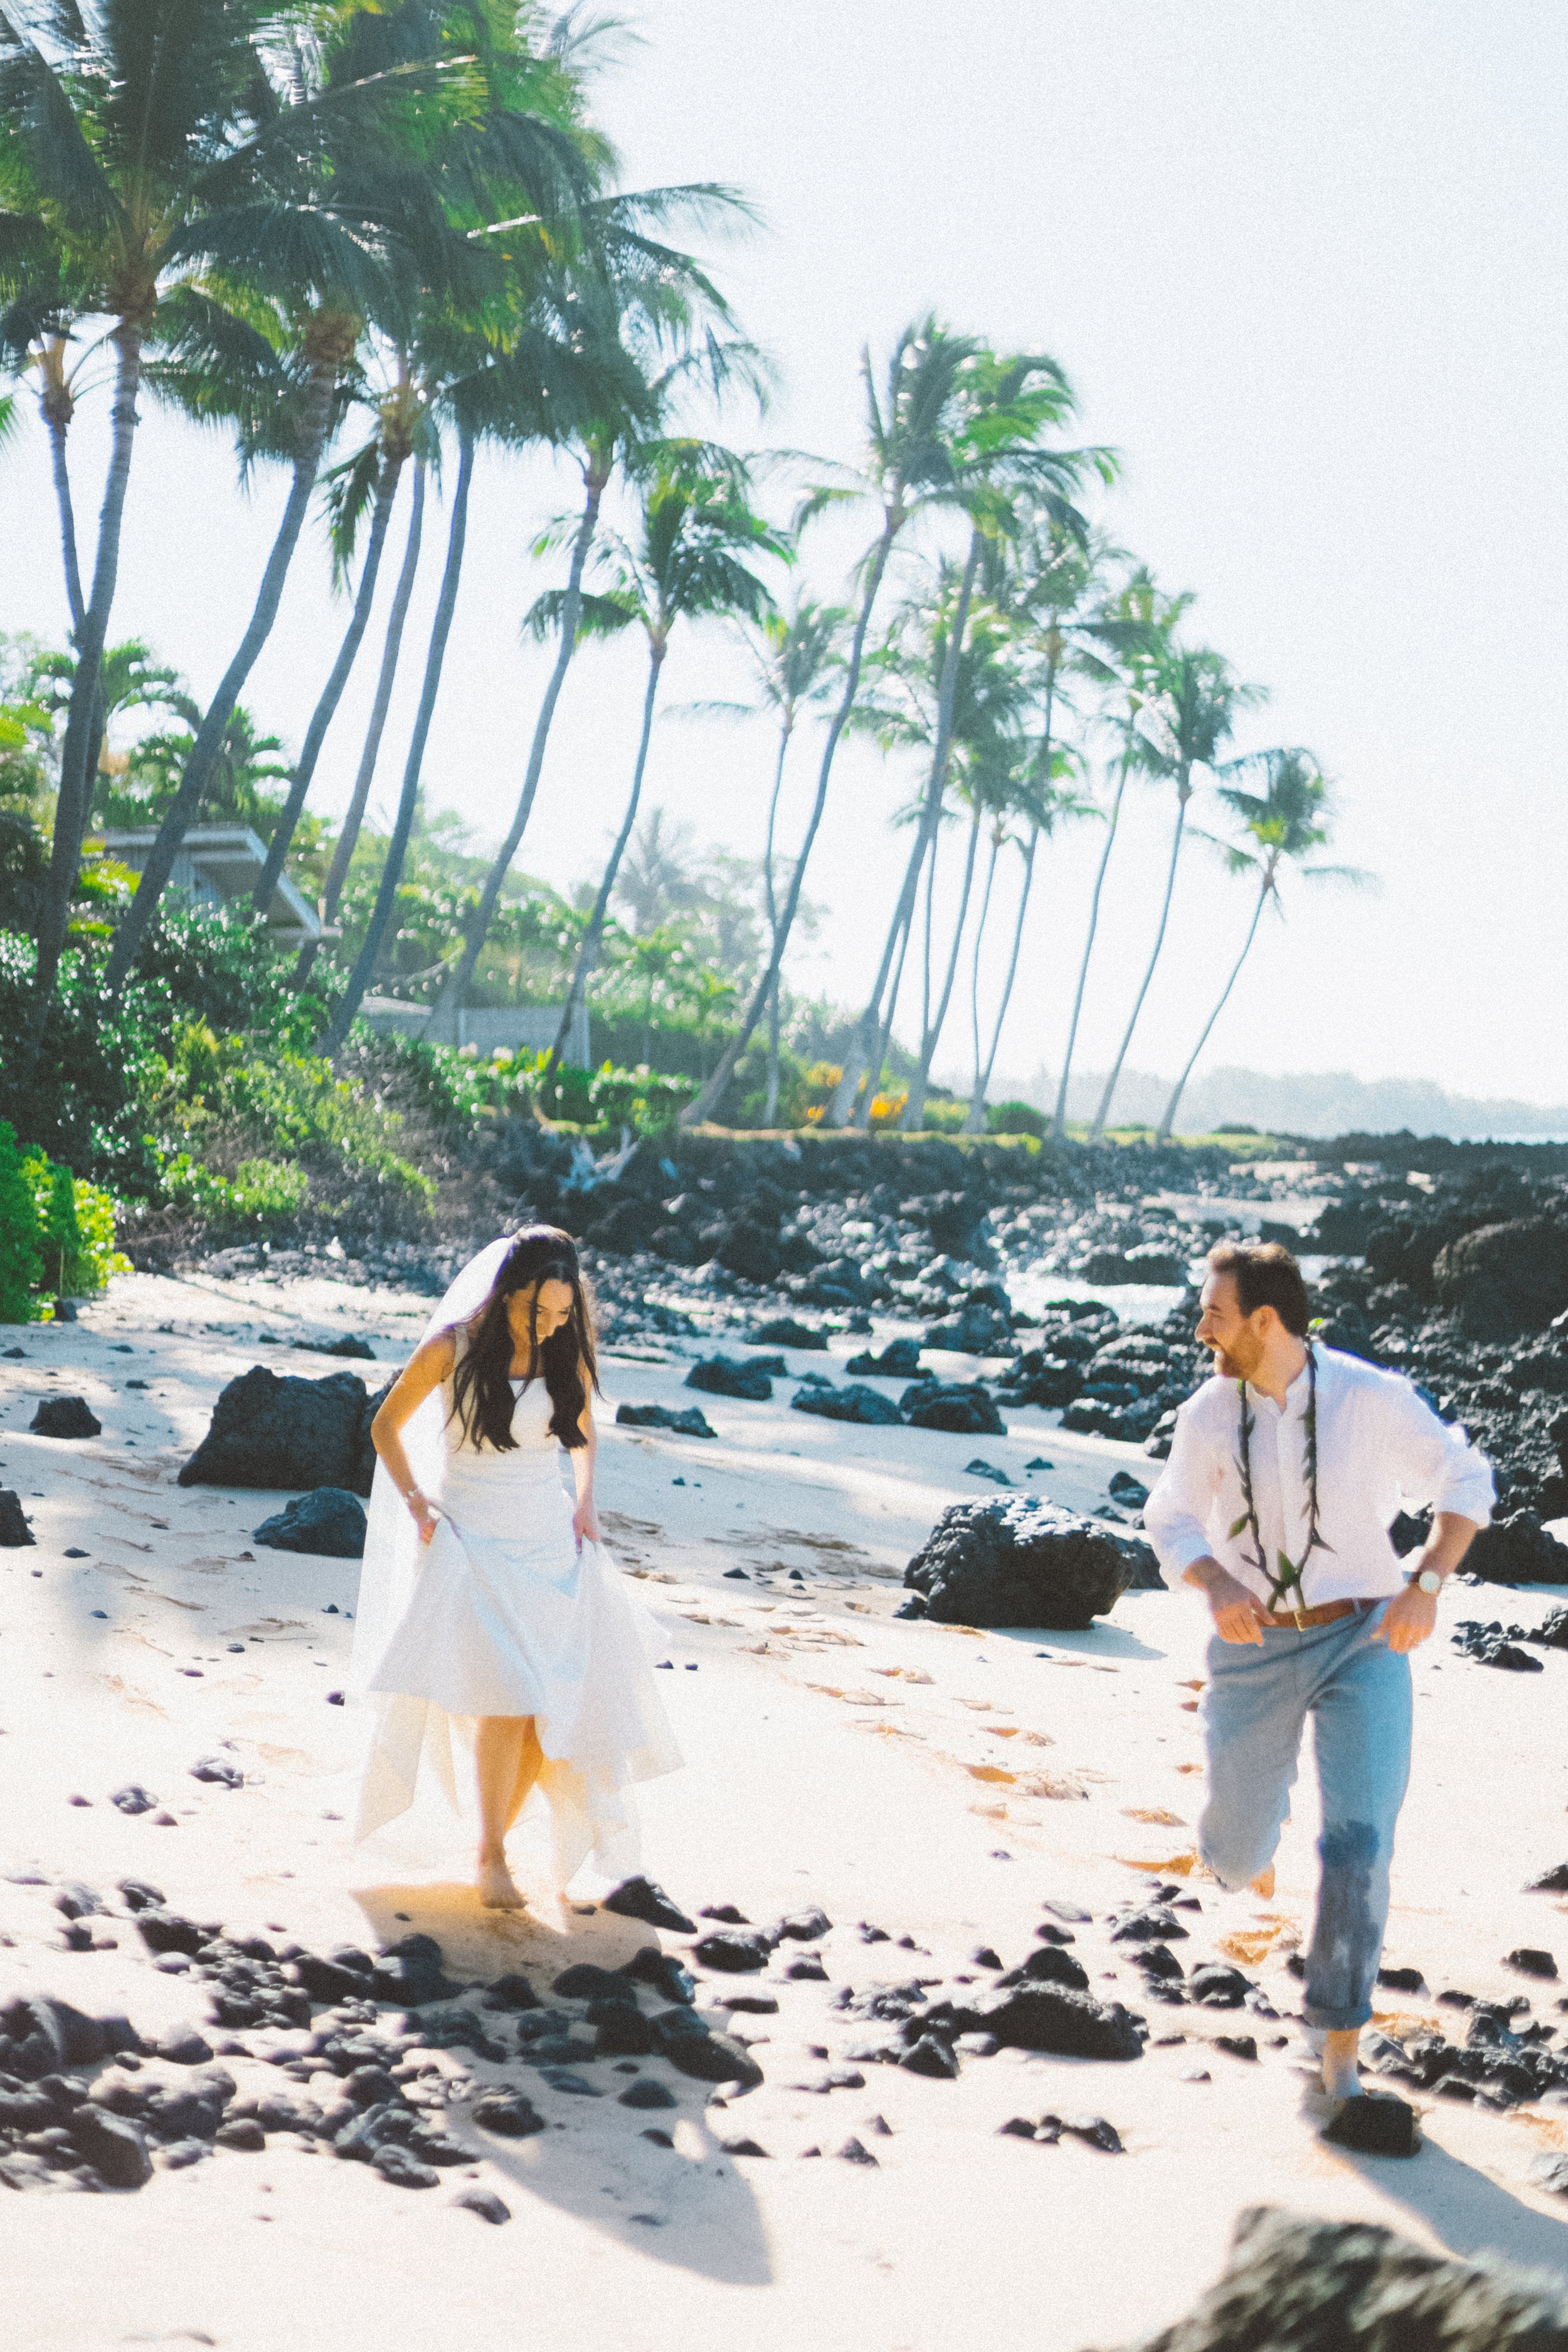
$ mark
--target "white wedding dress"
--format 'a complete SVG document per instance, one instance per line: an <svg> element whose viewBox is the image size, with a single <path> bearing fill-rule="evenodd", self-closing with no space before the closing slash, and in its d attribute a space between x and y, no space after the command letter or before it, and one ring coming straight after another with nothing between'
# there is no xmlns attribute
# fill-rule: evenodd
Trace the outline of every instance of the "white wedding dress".
<svg viewBox="0 0 1568 2352"><path fill-rule="evenodd" d="M557 1877L563 1889L591 1853L606 1874L625 1877L639 1867L631 1784L678 1769L681 1761L652 1673L653 1628L602 1545L577 1542L548 1391L542 1379L513 1381L513 1450L471 1446L453 1412L450 1381L415 1412L401 1433L416 1475L441 1517L428 1547L420 1547L411 1515L379 1466L373 1496L350 1676L373 1714L355 1834L363 1838L413 1802L422 1761L428 1761L454 1805L459 1802L453 1739L468 1750L479 1716L532 1717L545 1761L538 1785L552 1810Z"/></svg>

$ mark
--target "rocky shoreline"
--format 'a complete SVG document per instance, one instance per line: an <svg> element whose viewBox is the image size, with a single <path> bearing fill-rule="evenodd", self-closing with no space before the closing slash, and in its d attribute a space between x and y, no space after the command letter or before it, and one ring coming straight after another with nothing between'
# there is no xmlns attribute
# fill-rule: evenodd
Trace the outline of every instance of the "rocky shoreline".
<svg viewBox="0 0 1568 2352"><path fill-rule="evenodd" d="M1208 1370L1191 1336L1196 1314L1190 1279L1215 1238L1245 1231L1289 1242L1311 1260L1327 1342L1407 1374L1478 1439L1498 1473L1499 1515L1475 1564L1493 1582L1568 1581L1568 1554L1542 1528L1568 1513L1568 1178L1521 1172L1514 1154L1476 1147L1447 1172L1406 1168L1403 1150L1385 1161L1232 1163L1223 1152L1137 1146L1095 1150L837 1136L753 1140L701 1135L634 1143L596 1159L582 1141L515 1122L490 1169L509 1216L558 1221L581 1242L613 1344L708 1342L805 1348L844 1332L979 1359L980 1381L942 1377L896 1400L900 1418L984 1436L1007 1404L1059 1412L1064 1429L1134 1442L1161 1458L1176 1407ZM437 1295L483 1234L456 1239L303 1251L231 1249L205 1261L219 1275L267 1264L288 1275L330 1260L338 1278L390 1281ZM869 1389L837 1390L807 1374L799 1406L847 1420L887 1418L889 1400ZM1137 1319L1091 1292L1142 1293ZM850 1370L895 1372L869 1349Z"/></svg>

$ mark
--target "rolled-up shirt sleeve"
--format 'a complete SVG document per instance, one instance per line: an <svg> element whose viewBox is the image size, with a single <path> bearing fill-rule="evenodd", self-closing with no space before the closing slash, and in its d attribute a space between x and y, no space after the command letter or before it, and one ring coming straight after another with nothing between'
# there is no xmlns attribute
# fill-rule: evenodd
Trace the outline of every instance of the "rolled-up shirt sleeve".
<svg viewBox="0 0 1568 2352"><path fill-rule="evenodd" d="M1219 1485L1220 1463L1212 1445L1205 1444L1190 1403L1178 1412L1170 1457L1143 1509L1144 1529L1154 1548L1163 1581L1173 1590L1180 1588L1186 1570L1198 1560L1213 1555L1214 1547L1207 1522Z"/></svg>
<svg viewBox="0 0 1568 2352"><path fill-rule="evenodd" d="M1489 1526L1496 1495L1491 1467L1460 1426L1444 1423L1409 1382L1402 1380L1390 1384L1388 1394L1390 1464L1405 1500L1431 1507L1436 1513L1452 1513L1482 1527Z"/></svg>

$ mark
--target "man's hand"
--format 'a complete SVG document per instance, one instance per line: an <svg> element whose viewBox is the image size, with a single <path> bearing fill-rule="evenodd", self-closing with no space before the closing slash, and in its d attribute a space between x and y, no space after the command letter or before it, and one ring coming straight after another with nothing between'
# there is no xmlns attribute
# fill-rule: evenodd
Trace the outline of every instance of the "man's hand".
<svg viewBox="0 0 1568 2352"><path fill-rule="evenodd" d="M1436 1621L1437 1595L1424 1592L1412 1581L1386 1604L1372 1638L1386 1642L1392 1651L1405 1654L1423 1643L1433 1633Z"/></svg>
<svg viewBox="0 0 1568 2352"><path fill-rule="evenodd" d="M1267 1612L1263 1604L1249 1589L1215 1559L1209 1559L1194 1563L1185 1572L1184 1580L1200 1586L1207 1599L1216 1632L1228 1643L1262 1645Z"/></svg>

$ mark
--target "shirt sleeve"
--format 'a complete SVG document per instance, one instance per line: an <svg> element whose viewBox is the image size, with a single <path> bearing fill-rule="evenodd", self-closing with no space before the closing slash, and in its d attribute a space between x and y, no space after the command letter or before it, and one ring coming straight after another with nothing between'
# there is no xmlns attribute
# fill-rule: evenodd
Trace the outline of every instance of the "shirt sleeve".
<svg viewBox="0 0 1568 2352"><path fill-rule="evenodd" d="M1389 1385L1388 1408L1391 1464L1406 1500L1460 1516L1481 1527L1490 1525L1495 1491L1491 1467L1460 1426L1444 1423L1406 1380L1400 1379Z"/></svg>
<svg viewBox="0 0 1568 2352"><path fill-rule="evenodd" d="M1185 1570L1197 1560L1213 1555L1214 1548L1206 1522L1219 1483L1221 1466L1211 1440L1197 1421L1191 1402L1179 1410L1169 1458L1143 1508L1144 1527L1155 1550L1164 1582L1173 1590L1181 1586Z"/></svg>

